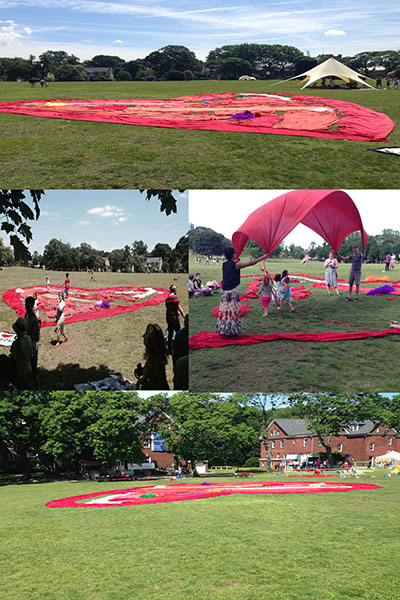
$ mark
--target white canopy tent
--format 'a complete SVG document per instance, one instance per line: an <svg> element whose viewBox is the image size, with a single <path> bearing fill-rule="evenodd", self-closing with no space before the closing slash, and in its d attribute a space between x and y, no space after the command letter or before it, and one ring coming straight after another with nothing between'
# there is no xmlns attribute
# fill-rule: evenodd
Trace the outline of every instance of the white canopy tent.
<svg viewBox="0 0 400 600"><path fill-rule="evenodd" d="M300 89L303 89L322 78L331 77L336 77L341 79L348 83L351 80L355 81L372 89L376 89L363 80L361 75L338 61L331 57L322 63L297 76L290 78L284 81L289 81L297 78L304 77L306 78L306 84Z"/></svg>
<svg viewBox="0 0 400 600"><path fill-rule="evenodd" d="M382 462L382 463L386 462L396 464L400 464L400 453L395 451L389 451L384 455L383 455L376 457L376 462L378 463Z"/></svg>

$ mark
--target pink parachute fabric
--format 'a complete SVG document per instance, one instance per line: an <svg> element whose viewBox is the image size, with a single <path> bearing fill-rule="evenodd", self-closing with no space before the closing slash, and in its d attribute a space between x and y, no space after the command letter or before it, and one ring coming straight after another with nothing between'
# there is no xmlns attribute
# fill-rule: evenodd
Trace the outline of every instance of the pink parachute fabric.
<svg viewBox="0 0 400 600"><path fill-rule="evenodd" d="M0 103L0 113L13 113L43 117L66 119L197 130L206 130L306 136L310 137L364 141L386 141L394 126L393 121L386 115L366 107L349 102L313 96L261 93L216 93L165 99L143 98L127 99L35 99Z"/></svg>
<svg viewBox="0 0 400 600"><path fill-rule="evenodd" d="M334 253L338 252L343 241L349 234L360 230L363 250L368 240L368 236L363 227L360 215L356 206L353 201L347 193L339 190L295 190L277 197L254 211L231 237L236 252L240 255L249 238L258 244L269 256L273 251L299 223L304 224L323 238L331 247Z"/></svg>

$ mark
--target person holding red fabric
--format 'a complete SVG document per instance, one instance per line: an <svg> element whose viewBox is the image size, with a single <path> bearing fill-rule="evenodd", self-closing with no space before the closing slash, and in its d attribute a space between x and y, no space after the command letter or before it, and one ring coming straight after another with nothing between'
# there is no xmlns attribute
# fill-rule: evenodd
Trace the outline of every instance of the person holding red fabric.
<svg viewBox="0 0 400 600"><path fill-rule="evenodd" d="M353 284L355 284L355 296L354 300L357 301L358 300L359 290L361 279L361 271L364 254L359 251L359 246L354 244L353 249L353 254L345 257L338 253L338 255L342 260L346 260L351 259L351 267L349 275L348 286L349 284L348 292L348 296L345 301L350 301L352 300L351 296L352 292Z"/></svg>
<svg viewBox="0 0 400 600"><path fill-rule="evenodd" d="M223 264L222 272L223 276L222 283L222 292L216 329L217 333L224 335L236 336L242 334L242 330L240 300L238 289L240 282L240 269L248 267L256 264L267 258L267 254L247 262L239 262L237 254L233 247L227 247L224 252L226 260Z"/></svg>

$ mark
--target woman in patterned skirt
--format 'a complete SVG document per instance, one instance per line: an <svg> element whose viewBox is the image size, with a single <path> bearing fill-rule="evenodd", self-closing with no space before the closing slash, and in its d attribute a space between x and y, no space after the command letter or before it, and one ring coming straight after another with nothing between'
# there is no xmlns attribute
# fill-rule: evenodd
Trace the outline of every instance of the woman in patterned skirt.
<svg viewBox="0 0 400 600"><path fill-rule="evenodd" d="M260 257L247 262L239 262L235 251L233 247L228 247L223 251L227 260L223 264L222 292L216 329L218 334L236 336L242 333L240 298L238 287L240 283L240 269L254 265L267 258L266 254Z"/></svg>

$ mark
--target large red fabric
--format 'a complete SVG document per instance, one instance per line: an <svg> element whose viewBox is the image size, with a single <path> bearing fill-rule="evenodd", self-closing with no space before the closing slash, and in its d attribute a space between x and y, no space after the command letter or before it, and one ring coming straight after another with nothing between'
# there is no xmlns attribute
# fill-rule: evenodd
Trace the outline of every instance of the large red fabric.
<svg viewBox="0 0 400 600"><path fill-rule="evenodd" d="M74 120L94 121L173 128L297 135L324 138L366 141L387 141L387 137L394 128L394 122L386 115L362 106L347 102L313 96L259 93L223 93L180 97L169 99L79 99L28 100L0 103L0 112Z"/></svg>
<svg viewBox="0 0 400 600"><path fill-rule="evenodd" d="M327 482L317 478L317 481L289 481L228 483L178 484L137 487L98 492L54 500L45 504L46 508L69 507L73 508L142 505L209 498L234 494L292 494L315 493L327 493L360 490L382 489L382 486L352 482Z"/></svg>
<svg viewBox="0 0 400 600"><path fill-rule="evenodd" d="M400 334L400 329L392 328L387 330L377 331L334 332L318 333L291 333L251 334L245 334L238 336L224 336L217 333L202 330L197 334L189 338L189 349L195 349L212 348L228 346L241 345L245 346L280 340L287 340L305 342L321 342L344 341L373 337L377 338L392 335Z"/></svg>
<svg viewBox="0 0 400 600"><path fill-rule="evenodd" d="M232 241L236 252L240 255L249 238L258 244L269 256L299 223L304 224L323 238L332 248L333 252L337 253L344 239L356 230L361 232L363 249L368 241L368 236L363 227L360 215L356 206L350 197L346 192L338 190L294 190L277 197L252 212L243 224L232 236Z"/></svg>
<svg viewBox="0 0 400 600"><path fill-rule="evenodd" d="M370 292L375 290L377 288L373 288L360 286L359 288L359 292L362 293L368 294ZM348 284L342 283L338 283L338 289L342 291L346 291L349 287ZM324 288L326 287L325 283L314 282L313 284L312 282L312 287L320 288ZM400 295L400 288L396 288L398 289L393 289L390 293L394 295Z"/></svg>
<svg viewBox="0 0 400 600"><path fill-rule="evenodd" d="M102 288L89 290L84 288L69 288L69 296L66 300L64 312L66 324L116 315L135 311L147 306L160 304L164 302L170 292L160 288L149 288L127 287ZM42 327L55 325L55 309L58 303L57 298L57 292L64 290L62 286L52 286L49 292L45 286L35 286L11 289L3 294L3 301L9 306L16 311L18 317L24 316L26 311L24 301L27 296L31 296L35 291L38 295L39 307ZM96 307L96 303L110 301L110 308ZM139 296L149 289L153 290L151 297L145 298ZM47 316L49 320L45 319L43 315Z"/></svg>

